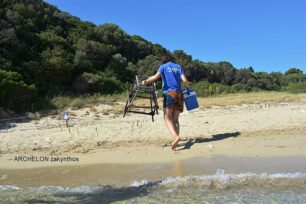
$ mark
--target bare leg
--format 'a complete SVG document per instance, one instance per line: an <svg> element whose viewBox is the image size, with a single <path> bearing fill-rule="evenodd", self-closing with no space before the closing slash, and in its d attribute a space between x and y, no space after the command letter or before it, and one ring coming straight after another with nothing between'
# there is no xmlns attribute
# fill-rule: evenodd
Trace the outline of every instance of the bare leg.
<svg viewBox="0 0 306 204"><path fill-rule="evenodd" d="M173 107L166 107L168 108L164 108L164 119L167 127L170 132L170 133L172 137L174 141L178 136L175 129L173 122L173 116L172 118L173 112Z"/></svg>
<svg viewBox="0 0 306 204"><path fill-rule="evenodd" d="M173 111L173 117L172 115L173 119L173 123L177 134L179 137L180 132L179 117L180 111L176 110Z"/></svg>
<svg viewBox="0 0 306 204"><path fill-rule="evenodd" d="M173 121L173 107L166 107L168 108L164 108L164 119L167 127L171 134L173 138L172 149L175 149L180 139Z"/></svg>

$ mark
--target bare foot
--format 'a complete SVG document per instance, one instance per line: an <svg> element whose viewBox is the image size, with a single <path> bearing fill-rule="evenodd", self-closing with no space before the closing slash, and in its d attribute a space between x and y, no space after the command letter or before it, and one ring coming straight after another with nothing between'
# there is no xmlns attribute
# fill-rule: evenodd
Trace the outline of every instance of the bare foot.
<svg viewBox="0 0 306 204"><path fill-rule="evenodd" d="M180 140L180 139L178 136L177 138L172 144L172 150L175 150L176 146L177 148L178 143Z"/></svg>

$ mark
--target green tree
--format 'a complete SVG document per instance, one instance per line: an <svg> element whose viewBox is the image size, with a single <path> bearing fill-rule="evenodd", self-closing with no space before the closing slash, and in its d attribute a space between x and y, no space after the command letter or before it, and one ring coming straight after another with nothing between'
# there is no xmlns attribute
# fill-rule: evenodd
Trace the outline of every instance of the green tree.
<svg viewBox="0 0 306 204"><path fill-rule="evenodd" d="M154 74L155 72L156 74L157 69L161 64L160 58L156 56L152 55L148 55L147 57L143 59L138 61L137 66L137 73L138 75L142 75L149 76Z"/></svg>
<svg viewBox="0 0 306 204"><path fill-rule="evenodd" d="M114 55L113 54L112 58L109 63L106 67L105 69L105 73L110 76L114 76L121 81L125 83L126 82L132 82L132 81L134 78L133 74L135 73L132 70L128 69L128 62L126 58L124 57L119 53L118 53Z"/></svg>
<svg viewBox="0 0 306 204"><path fill-rule="evenodd" d="M94 93L111 94L117 92L119 92L123 90L123 84L113 76L110 76L104 73L96 73L98 74L88 73L84 72L83 74L76 78L73 85L76 92L84 94L85 93Z"/></svg>
<svg viewBox="0 0 306 204"><path fill-rule="evenodd" d="M303 74L303 71L297 68L291 68L287 70L284 75L284 80L286 84L298 83L301 82L306 81L306 75Z"/></svg>
<svg viewBox="0 0 306 204"><path fill-rule="evenodd" d="M115 53L116 49L113 45L108 45L94 41L90 41L82 39L79 39L79 40L76 46L76 52L74 60L76 67L76 68L84 70L89 70L92 68L95 70L99 70L103 71L105 67L109 62L112 58L112 55ZM84 67L84 63L89 65L89 67ZM85 60L85 62L81 62L81 60Z"/></svg>
<svg viewBox="0 0 306 204"><path fill-rule="evenodd" d="M33 83L37 84L39 89L39 93L42 95L53 95L58 94L61 92L65 92L68 88L68 87L71 82L71 75L73 67L70 61L72 57L68 54L62 49L58 47L53 48L55 49L47 49L41 53L42 62L38 62L32 61L25 63L24 75L28 75L28 79Z"/></svg>
<svg viewBox="0 0 306 204"><path fill-rule="evenodd" d="M254 71L252 67L248 67L250 68L245 68L237 70L235 73L234 79L235 83L238 83L247 84L248 80L252 78L253 76Z"/></svg>
<svg viewBox="0 0 306 204"><path fill-rule="evenodd" d="M292 74L299 74L303 75L303 71L297 68L292 68L288 69L285 73L285 76Z"/></svg>
<svg viewBox="0 0 306 204"><path fill-rule="evenodd" d="M188 63L190 63L192 60L192 56L187 54L182 50L177 50L173 51L173 54L175 58L177 63L181 65L182 67L186 67Z"/></svg>
<svg viewBox="0 0 306 204"><path fill-rule="evenodd" d="M5 109L9 109L17 111L28 109L30 105L31 101L36 94L36 89L34 85L29 85L25 83L24 82L21 75L16 72L15 72L0 70L0 106L4 108Z"/></svg>
<svg viewBox="0 0 306 204"><path fill-rule="evenodd" d="M197 60L193 60L187 63L186 64L184 68L185 68L185 74L190 81L197 82L203 80L207 80L209 71L208 69L201 61Z"/></svg>
<svg viewBox="0 0 306 204"><path fill-rule="evenodd" d="M108 23L99 26L95 28L95 31L97 38L98 41L104 43L104 44L108 44L116 46L118 52L124 55L128 54L129 50L130 52L131 44L131 39L129 35L118 26L114 24L110 24Z"/></svg>
<svg viewBox="0 0 306 204"><path fill-rule="evenodd" d="M232 85L235 80L235 76L236 70L231 63L224 61L221 62L208 64L208 70L210 70L209 73L208 80L212 83L220 83L225 84Z"/></svg>

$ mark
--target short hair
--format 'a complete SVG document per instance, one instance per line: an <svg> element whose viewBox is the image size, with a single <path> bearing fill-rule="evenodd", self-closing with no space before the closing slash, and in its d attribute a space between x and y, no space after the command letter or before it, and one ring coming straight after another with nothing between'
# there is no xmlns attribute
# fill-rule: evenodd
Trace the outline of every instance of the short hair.
<svg viewBox="0 0 306 204"><path fill-rule="evenodd" d="M175 62L175 58L174 57L171 53L167 51L166 53L165 51L165 53L161 60L162 64L164 64L168 62Z"/></svg>

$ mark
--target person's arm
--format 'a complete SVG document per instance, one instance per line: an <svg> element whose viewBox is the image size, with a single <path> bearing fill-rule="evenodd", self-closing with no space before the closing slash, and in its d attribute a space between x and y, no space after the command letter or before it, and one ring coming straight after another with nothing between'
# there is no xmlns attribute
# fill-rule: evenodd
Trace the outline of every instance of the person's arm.
<svg viewBox="0 0 306 204"><path fill-rule="evenodd" d="M156 74L152 76L147 79L142 81L142 85L147 85L157 80L161 77L161 74L162 73L158 72Z"/></svg>
<svg viewBox="0 0 306 204"><path fill-rule="evenodd" d="M190 88L190 83L184 74L181 75L182 82L183 80L184 85L186 88Z"/></svg>

